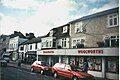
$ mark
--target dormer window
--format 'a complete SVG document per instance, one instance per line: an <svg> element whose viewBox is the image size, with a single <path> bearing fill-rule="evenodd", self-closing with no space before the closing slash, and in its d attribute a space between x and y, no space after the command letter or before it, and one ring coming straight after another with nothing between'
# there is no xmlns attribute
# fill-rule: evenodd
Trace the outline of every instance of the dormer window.
<svg viewBox="0 0 120 80"><path fill-rule="evenodd" d="M119 22L118 24L118 15L119 14L116 13L108 15L108 27L113 27L118 26Z"/></svg>
<svg viewBox="0 0 120 80"><path fill-rule="evenodd" d="M53 36L53 30L50 30L49 36Z"/></svg>
<svg viewBox="0 0 120 80"><path fill-rule="evenodd" d="M68 26L64 26L63 29L63 33L67 33L67 30Z"/></svg>
<svg viewBox="0 0 120 80"><path fill-rule="evenodd" d="M83 32L83 23L81 22L76 22L75 25L75 33Z"/></svg>

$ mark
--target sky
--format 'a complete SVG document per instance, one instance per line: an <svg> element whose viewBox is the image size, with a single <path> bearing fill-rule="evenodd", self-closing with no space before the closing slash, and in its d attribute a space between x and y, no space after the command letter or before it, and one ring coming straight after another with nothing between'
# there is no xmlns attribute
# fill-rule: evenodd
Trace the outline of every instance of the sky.
<svg viewBox="0 0 120 80"><path fill-rule="evenodd" d="M113 8L118 7L119 5L119 0L0 0L0 35L2 34L9 35L13 33L15 32L13 31L19 31L23 33L25 36L25 33L30 33L30 32L34 33L36 37L38 36L42 36L47 34L52 28L58 27L67 23L73 20L80 18L80 17L92 14L98 12Z"/></svg>

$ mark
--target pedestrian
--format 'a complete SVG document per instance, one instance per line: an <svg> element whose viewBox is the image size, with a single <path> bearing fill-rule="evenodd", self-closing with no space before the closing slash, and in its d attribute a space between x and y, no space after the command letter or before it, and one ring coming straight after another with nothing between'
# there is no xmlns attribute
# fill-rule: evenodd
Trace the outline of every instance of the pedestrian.
<svg viewBox="0 0 120 80"><path fill-rule="evenodd" d="M22 67L21 66L21 59L18 59L18 66Z"/></svg>
<svg viewBox="0 0 120 80"><path fill-rule="evenodd" d="M88 71L88 66L89 68L88 63L86 59L83 64L83 70L86 74Z"/></svg>

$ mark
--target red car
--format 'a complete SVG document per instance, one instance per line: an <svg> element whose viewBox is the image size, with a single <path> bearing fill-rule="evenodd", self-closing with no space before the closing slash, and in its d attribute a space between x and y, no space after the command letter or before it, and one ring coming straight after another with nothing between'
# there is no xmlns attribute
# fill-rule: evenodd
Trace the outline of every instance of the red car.
<svg viewBox="0 0 120 80"><path fill-rule="evenodd" d="M74 66L68 65L69 64L60 63L56 63L52 68L52 73L53 73L55 78L59 77L57 76L59 75L64 77L69 78L73 80L83 80L81 79L86 80L94 80L94 77L91 75L87 73L81 71Z"/></svg>
<svg viewBox="0 0 120 80"><path fill-rule="evenodd" d="M48 64L47 62L41 61L35 61L31 66L31 72L35 72L36 71L41 73L39 74L44 74L45 72L50 70L51 69Z"/></svg>

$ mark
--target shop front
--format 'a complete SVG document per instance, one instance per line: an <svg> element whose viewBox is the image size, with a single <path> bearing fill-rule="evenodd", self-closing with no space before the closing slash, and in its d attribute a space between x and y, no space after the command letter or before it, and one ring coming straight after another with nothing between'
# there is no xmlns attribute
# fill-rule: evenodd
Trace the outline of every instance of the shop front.
<svg viewBox="0 0 120 80"><path fill-rule="evenodd" d="M73 64L77 66L78 68L79 66L81 70L82 69L84 61L87 60L89 68L88 73L94 75L95 77L99 77L111 79L119 79L119 72L118 74L119 67L117 66L119 66L118 62L119 64L119 59L118 57L119 53L118 53L119 51L118 50L120 49L116 48L89 48L85 49L58 49L42 50L37 52L38 55L43 55L47 57L48 57L48 61L51 60L51 62L55 63L60 62L69 64ZM51 59L56 59L56 61L54 60Z"/></svg>

